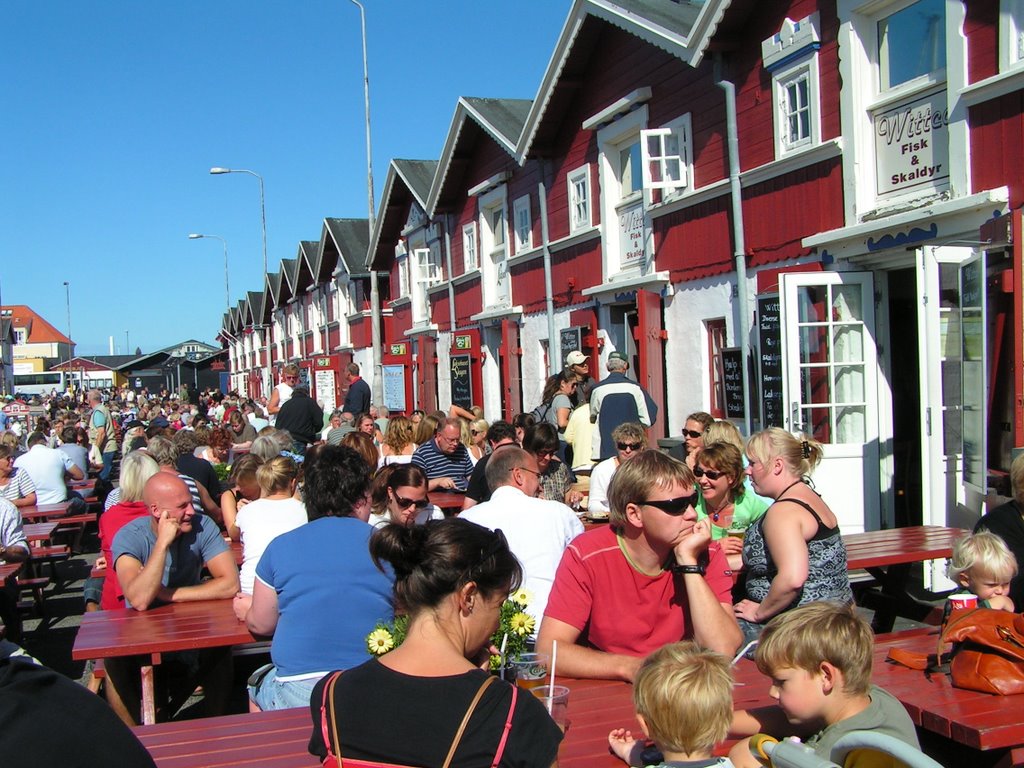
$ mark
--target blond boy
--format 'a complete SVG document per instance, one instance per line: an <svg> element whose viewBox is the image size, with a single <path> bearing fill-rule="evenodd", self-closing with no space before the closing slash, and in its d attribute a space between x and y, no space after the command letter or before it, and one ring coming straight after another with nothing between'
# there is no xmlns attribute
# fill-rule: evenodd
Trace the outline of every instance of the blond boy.
<svg viewBox="0 0 1024 768"><path fill-rule="evenodd" d="M712 651L702 649L690 640L666 645L648 656L643 662L635 678L633 695L635 711L644 735L652 740L662 756L661 762L647 757L647 752L628 729L615 729L609 733L609 744L613 752L631 766L655 765L659 768L670 764L674 768L732 767L732 763L726 758L713 758L714 745L726 737L732 716L732 675L728 659Z"/></svg>
<svg viewBox="0 0 1024 768"><path fill-rule="evenodd" d="M818 601L777 615L764 629L755 656L760 671L771 678L770 695L779 706L734 712L732 736L748 736L762 732L777 738L792 735L800 736L822 758L828 758L835 743L848 732L867 730L885 733L919 749L915 728L903 705L885 690L871 684L874 637L871 629L852 606ZM845 768L877 768L902 765L876 752L857 750L846 759ZM760 765L750 754L747 738L731 749L730 756L737 768Z"/></svg>
<svg viewBox="0 0 1024 768"><path fill-rule="evenodd" d="M948 567L948 577L961 586L955 595L972 594L978 597L978 606L1011 612L1015 610L1013 601L1009 597L1010 583L1018 570L1016 558L999 536L985 530L965 536L956 543Z"/></svg>

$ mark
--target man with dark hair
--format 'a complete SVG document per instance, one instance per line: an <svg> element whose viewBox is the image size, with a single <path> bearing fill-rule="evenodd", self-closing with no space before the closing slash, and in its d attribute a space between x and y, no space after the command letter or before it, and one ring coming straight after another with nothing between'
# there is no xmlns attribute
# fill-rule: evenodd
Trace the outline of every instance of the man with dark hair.
<svg viewBox="0 0 1024 768"><path fill-rule="evenodd" d="M486 438L491 448L491 452L482 457L474 467L467 486L462 509L466 510L477 504L488 501L491 496L491 489L488 484L486 476L486 468L493 453L500 447L511 445L516 445L516 431L510 422L499 420L490 425L486 434Z"/></svg>
<svg viewBox="0 0 1024 768"><path fill-rule="evenodd" d="M90 443L97 446L102 454L103 468L99 476L101 480L108 480L112 470L113 461L118 448L115 426L109 410L103 405L101 393L96 388L88 391L87 399L92 412L89 418L89 426L88 431Z"/></svg>
<svg viewBox="0 0 1024 768"><path fill-rule="evenodd" d="M354 362L347 365L346 375L349 387L344 400L342 410L349 413L355 414L369 412L371 405L371 395L370 388L366 381L360 377L360 366Z"/></svg>
<svg viewBox="0 0 1024 768"><path fill-rule="evenodd" d="M291 398L282 406L277 416L276 429L286 431L291 435L293 442L293 449L296 454L303 455L307 446L313 443L318 437L323 425L323 409L310 397L308 387L301 384L294 387Z"/></svg>
<svg viewBox="0 0 1024 768"><path fill-rule="evenodd" d="M392 618L392 574L379 571L370 558L368 545L373 529L369 524L371 475L369 467L356 452L345 446L323 445L306 468L304 492L309 522L272 540L258 563L252 597L240 595L235 598L235 613L257 635L272 635L271 664L260 668L248 680L251 705L260 709L277 709L309 705L310 694L318 681L331 671L355 666L370 658L364 638L378 621Z"/></svg>

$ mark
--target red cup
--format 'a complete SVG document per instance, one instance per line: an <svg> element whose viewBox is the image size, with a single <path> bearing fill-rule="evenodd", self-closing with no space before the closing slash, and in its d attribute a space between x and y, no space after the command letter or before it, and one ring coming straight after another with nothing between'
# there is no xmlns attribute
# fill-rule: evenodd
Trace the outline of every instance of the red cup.
<svg viewBox="0 0 1024 768"><path fill-rule="evenodd" d="M953 610L963 610L976 608L978 600L977 596L972 594L966 594L962 595L953 595L948 598L948 600Z"/></svg>

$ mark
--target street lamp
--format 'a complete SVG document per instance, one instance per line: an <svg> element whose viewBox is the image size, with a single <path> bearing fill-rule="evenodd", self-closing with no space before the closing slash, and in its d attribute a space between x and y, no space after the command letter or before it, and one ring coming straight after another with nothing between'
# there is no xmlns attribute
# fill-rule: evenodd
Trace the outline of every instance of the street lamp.
<svg viewBox="0 0 1024 768"><path fill-rule="evenodd" d="M65 381L70 376L70 363L72 347L71 334L71 321L70 298L70 281L62 281L65 288L66 298L67 327L68 347L68 355L67 368L65 372Z"/></svg>
<svg viewBox="0 0 1024 768"><path fill-rule="evenodd" d="M198 239L211 238L220 240L223 244L224 256L225 288L226 310L229 314L230 310L230 301L228 263L228 246L225 238L217 235L190 233L187 238L194 240Z"/></svg>
<svg viewBox="0 0 1024 768"><path fill-rule="evenodd" d="M216 175L234 173L244 173L255 177L259 180L261 212L263 259L264 285L268 272L267 241L266 226L264 184L263 176L251 170L243 169L230 169L222 167L211 167L210 174Z"/></svg>

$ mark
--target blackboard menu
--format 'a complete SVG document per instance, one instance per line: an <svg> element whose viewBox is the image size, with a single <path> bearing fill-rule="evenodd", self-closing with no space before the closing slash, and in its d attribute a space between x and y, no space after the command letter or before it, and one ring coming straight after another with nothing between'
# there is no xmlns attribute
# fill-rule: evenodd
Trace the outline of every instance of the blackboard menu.
<svg viewBox="0 0 1024 768"><path fill-rule="evenodd" d="M471 355L453 355L450 359L451 393L451 403L468 410L472 405Z"/></svg>
<svg viewBox="0 0 1024 768"><path fill-rule="evenodd" d="M762 428L773 426L784 427L783 378L780 302L778 294L767 294L757 297L758 340L762 411Z"/></svg>
<svg viewBox="0 0 1024 768"><path fill-rule="evenodd" d="M742 359L742 350L738 348L727 348L721 350L723 367L723 380L725 395L725 412L727 418L745 418L745 400Z"/></svg>
<svg viewBox="0 0 1024 768"><path fill-rule="evenodd" d="M569 327L561 330L559 335L560 339L560 343L561 359L563 363L570 352L582 349L581 342L581 329L578 327Z"/></svg>

